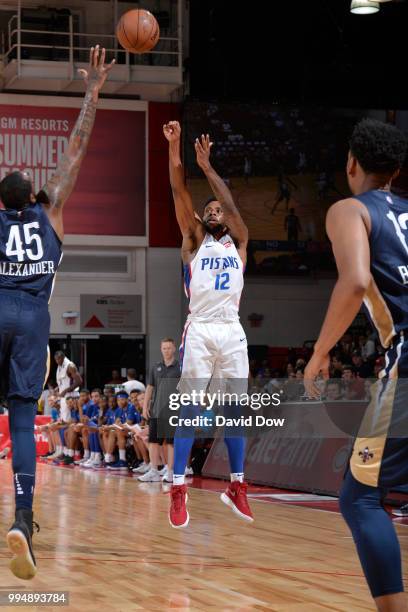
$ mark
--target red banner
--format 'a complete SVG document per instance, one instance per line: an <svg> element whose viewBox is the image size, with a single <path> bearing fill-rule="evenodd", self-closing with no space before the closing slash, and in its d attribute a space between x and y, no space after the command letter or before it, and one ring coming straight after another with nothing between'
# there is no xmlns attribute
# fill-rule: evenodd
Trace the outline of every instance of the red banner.
<svg viewBox="0 0 408 612"><path fill-rule="evenodd" d="M64 214L65 233L73 234L144 236L146 232L145 205L145 184L146 180L145 157L146 142L145 131L146 116L144 111L103 110L99 108L86 156L83 162L75 189L68 202ZM15 170L26 170L32 175L36 193L40 190L54 172L65 150L80 109L68 108L0 105L0 180L9 172Z"/></svg>
<svg viewBox="0 0 408 612"><path fill-rule="evenodd" d="M8 415L0 415L0 451L7 447L12 450L12 444L10 439ZM48 439L45 433L35 431L36 451L37 456L42 455L49 451L48 443ZM51 417L47 416L37 415L35 418L35 425L43 425L51 421Z"/></svg>
<svg viewBox="0 0 408 612"><path fill-rule="evenodd" d="M163 134L163 124L171 120L181 120L181 110L180 105L167 103L149 103L149 235L149 245L153 247L181 247L181 234L176 219L169 179L168 143Z"/></svg>

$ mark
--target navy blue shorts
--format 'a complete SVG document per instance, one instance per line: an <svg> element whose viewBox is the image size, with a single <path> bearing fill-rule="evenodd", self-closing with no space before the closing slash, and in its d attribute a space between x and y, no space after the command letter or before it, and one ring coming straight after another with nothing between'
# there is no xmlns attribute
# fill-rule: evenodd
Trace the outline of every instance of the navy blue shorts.
<svg viewBox="0 0 408 612"><path fill-rule="evenodd" d="M37 401L41 394L43 389L47 372L48 346L50 323L48 304L44 301L19 291L9 291L1 289L0 297L0 382L3 395L8 398L18 397L24 399Z"/></svg>
<svg viewBox="0 0 408 612"><path fill-rule="evenodd" d="M399 485L408 484L408 334L405 332L396 337L386 354L385 376L376 382L371 389L371 400L364 417L359 434L355 442L350 462L350 469L355 479L359 482L368 486L389 488Z"/></svg>

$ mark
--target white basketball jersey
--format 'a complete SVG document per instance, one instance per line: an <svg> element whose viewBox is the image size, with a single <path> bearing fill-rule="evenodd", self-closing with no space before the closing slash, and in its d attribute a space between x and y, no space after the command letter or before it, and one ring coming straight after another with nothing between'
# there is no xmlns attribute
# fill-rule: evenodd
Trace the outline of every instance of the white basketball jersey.
<svg viewBox="0 0 408 612"><path fill-rule="evenodd" d="M184 266L184 275L186 296L190 298L189 307L190 313L189 320L210 321L217 320L234 321L239 320L239 305L244 282L243 277L243 264L232 238L227 234L217 241L212 235L207 233L192 262Z"/></svg>
<svg viewBox="0 0 408 612"><path fill-rule="evenodd" d="M61 366L58 366L56 376L57 380L57 384L60 392L68 388L71 384L71 379L67 371L69 366L74 365L66 356Z"/></svg>

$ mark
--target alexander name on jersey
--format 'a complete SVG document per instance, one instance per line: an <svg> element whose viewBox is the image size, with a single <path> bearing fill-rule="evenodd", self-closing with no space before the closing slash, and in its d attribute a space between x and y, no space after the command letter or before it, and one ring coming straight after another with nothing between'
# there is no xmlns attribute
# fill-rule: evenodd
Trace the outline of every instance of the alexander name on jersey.
<svg viewBox="0 0 408 612"><path fill-rule="evenodd" d="M0 274L6 276L18 276L22 277L55 274L55 265L53 261L40 261L42 262L31 263L25 262L21 263L7 262L0 262Z"/></svg>

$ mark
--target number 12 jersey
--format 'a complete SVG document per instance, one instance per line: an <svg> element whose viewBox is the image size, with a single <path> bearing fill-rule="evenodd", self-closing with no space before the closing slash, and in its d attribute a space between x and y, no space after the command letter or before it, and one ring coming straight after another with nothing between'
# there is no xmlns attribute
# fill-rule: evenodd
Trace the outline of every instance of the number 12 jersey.
<svg viewBox="0 0 408 612"><path fill-rule="evenodd" d="M189 320L208 322L216 320L231 321L239 320L238 314L241 295L244 283L243 278L244 266L232 238L227 233L219 241L207 233L192 262L184 266L184 278L186 294L190 298L189 305L190 315Z"/></svg>

